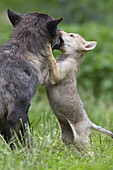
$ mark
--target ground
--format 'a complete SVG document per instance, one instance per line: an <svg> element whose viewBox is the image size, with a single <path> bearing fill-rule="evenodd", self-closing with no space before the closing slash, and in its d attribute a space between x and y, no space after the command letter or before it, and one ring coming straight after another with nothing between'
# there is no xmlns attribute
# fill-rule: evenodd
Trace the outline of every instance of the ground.
<svg viewBox="0 0 113 170"><path fill-rule="evenodd" d="M89 156L85 150L82 157L78 154L76 149L74 145L67 146L61 141L60 136L60 128L57 120L55 116L51 113L46 97L44 93L44 88L41 88L40 93L37 98L37 93L33 98L29 113L30 120L32 124L32 134L34 141L34 148L30 149L24 148L20 145L20 147L12 151L10 150L9 146L0 138L0 166L2 170L9 169L21 170L36 169L73 169L71 170L78 169L91 169L89 170L98 169L113 169L113 159L112 161L113 153L113 141L110 137L95 131L91 130L89 138L90 142L91 150L93 153L93 157ZM92 121L108 129L113 131L112 122L112 114L113 106L109 104L105 104L103 100L98 101L93 97L90 91L87 96L83 90L79 90L82 92L81 96L84 102L84 106L87 111L89 116Z"/></svg>

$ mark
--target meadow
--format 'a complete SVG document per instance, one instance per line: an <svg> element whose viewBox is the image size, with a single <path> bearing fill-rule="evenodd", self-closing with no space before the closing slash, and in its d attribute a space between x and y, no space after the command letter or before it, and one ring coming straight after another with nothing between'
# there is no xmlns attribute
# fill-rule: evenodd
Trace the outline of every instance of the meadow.
<svg viewBox="0 0 113 170"><path fill-rule="evenodd" d="M84 156L80 157L74 145L67 146L63 144L60 138L60 128L57 120L55 116L51 113L45 94L41 93L44 91L44 87L40 89L40 94L37 96L36 94L33 98L29 113L29 117L32 124L32 134L34 141L34 148L30 149L26 147L25 148L20 145L20 147L14 150L10 150L9 145L4 142L1 137L0 142L0 169L5 170L16 169L14 170L42 169L55 169L53 170L60 169L70 169L72 170L77 169L81 170L84 169L88 169L92 170L97 169L105 169L109 170L113 168L113 141L110 137L95 131L91 129L89 137L91 150L94 155L93 157L89 156L85 150L82 155ZM85 92L83 90L79 89L82 99L84 102L84 106L91 120L97 124L102 126L112 131L113 131L113 125L112 120L113 108L112 104L108 103L108 104L101 100L97 100L93 95L91 91Z"/></svg>
<svg viewBox="0 0 113 170"><path fill-rule="evenodd" d="M7 145L1 136L0 139L0 170L28 170L41 169L39 170L51 169L55 170L57 169L61 170L66 169L72 170L76 169L81 170L101 170L105 169L109 170L113 169L113 140L108 136L99 133L91 129L89 137L91 150L94 154L94 157L89 156L85 150L82 155L84 156L80 157L74 145L67 146L63 144L60 138L60 128L58 122L56 118L52 113L49 106L45 93L44 87L41 87L38 94L36 93L32 100L31 105L29 112L29 116L31 124L32 130L32 134L34 141L34 148L30 149L21 146L12 151L10 149L8 143ZM68 32L77 32L83 36L87 40L96 40L98 44L97 48L93 51L88 53L85 57L80 70L78 77L78 89L86 110L89 117L94 123L112 131L113 133L113 65L113 42L112 44L113 36L112 27L106 25L102 25L95 22L81 25L77 24L63 24L59 26L63 29ZM8 40L11 35L12 27L7 19L5 12L1 13L0 20L1 23L0 28L0 44L4 43ZM55 50L54 55L57 57L61 54Z"/></svg>

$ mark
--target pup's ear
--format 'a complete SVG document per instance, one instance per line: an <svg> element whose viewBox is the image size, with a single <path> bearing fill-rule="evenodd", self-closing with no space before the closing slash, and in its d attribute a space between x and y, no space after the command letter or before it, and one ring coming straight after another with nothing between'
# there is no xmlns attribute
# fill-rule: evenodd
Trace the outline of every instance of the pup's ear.
<svg viewBox="0 0 113 170"><path fill-rule="evenodd" d="M47 24L47 30L49 31L50 35L54 35L56 32L57 25L63 20L63 18L59 18L61 19L49 21Z"/></svg>
<svg viewBox="0 0 113 170"><path fill-rule="evenodd" d="M84 49L86 52L92 50L97 46L97 42L95 41L85 41L87 42L83 45L85 46Z"/></svg>
<svg viewBox="0 0 113 170"><path fill-rule="evenodd" d="M15 13L9 9L8 8L7 13L9 18L11 22L14 27L21 21L22 17L21 15Z"/></svg>

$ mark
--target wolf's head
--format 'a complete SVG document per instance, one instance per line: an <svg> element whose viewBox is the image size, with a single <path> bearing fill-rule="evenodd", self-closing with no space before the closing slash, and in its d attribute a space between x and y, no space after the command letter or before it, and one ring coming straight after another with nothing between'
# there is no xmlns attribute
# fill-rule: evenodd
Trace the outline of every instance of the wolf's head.
<svg viewBox="0 0 113 170"><path fill-rule="evenodd" d="M97 44L97 42L95 41L87 41L80 35L76 33L67 33L63 31L59 31L60 33L60 42L59 44L55 44L57 45L53 48L61 50L64 53L68 55L73 54L79 53L80 54L84 54L89 51L95 48Z"/></svg>
<svg viewBox="0 0 113 170"><path fill-rule="evenodd" d="M61 18L57 20L56 20L50 16L49 15L36 12L34 13L30 13L22 15L17 14L8 9L8 16L13 26L14 26L13 37L14 38L22 40L23 44L25 44L30 52L35 52L40 49L45 49L46 44L47 42L51 43L52 48L55 45L59 38L59 30L57 26L61 21L63 19Z"/></svg>

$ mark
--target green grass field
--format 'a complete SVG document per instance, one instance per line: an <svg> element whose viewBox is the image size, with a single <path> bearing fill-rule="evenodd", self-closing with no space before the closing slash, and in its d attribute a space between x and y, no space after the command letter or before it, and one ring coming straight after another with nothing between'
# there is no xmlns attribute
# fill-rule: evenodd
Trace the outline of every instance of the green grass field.
<svg viewBox="0 0 113 170"><path fill-rule="evenodd" d="M77 169L82 170L88 170L86 169L93 170L113 170L113 140L108 136L99 133L92 130L89 137L91 150L94 154L93 159L84 151L82 158L78 154L76 149L74 145L67 146L63 144L60 138L60 128L57 120L55 116L51 113L45 94L44 87L40 88L38 96L37 94L33 97L31 105L29 112L29 116L32 127L32 133L34 141L35 147L31 150L26 148L20 147L12 151L7 144L3 140L0 136L0 170L36 170L34 169L44 170L48 169L55 170L57 169L62 170L66 169L73 170ZM111 100L107 100L105 96L100 98L94 97L93 90L84 90L83 86L78 83L79 91L88 115L93 122L107 129L113 131L113 105ZM87 37L91 37L93 39L98 39L99 32L99 28L103 28L100 26L98 27L97 25L93 26L87 25L83 26L83 30L75 24L70 26L64 26L64 30L66 30L69 32L74 31L75 28L81 33ZM0 22L2 23L0 26L0 44L6 42L9 38L11 34L11 26L4 16L4 12L0 18ZM87 35L87 31L90 27L94 32L91 34L90 30ZM111 29L103 29L103 34L107 32ZM82 81L85 82L85 77ZM90 88L93 87L89 84ZM100 50L98 48L97 52ZM94 36L97 35L97 37Z"/></svg>
<svg viewBox="0 0 113 170"><path fill-rule="evenodd" d="M46 98L45 94L43 94L44 88L41 88L40 91L41 92L38 96L38 98L36 94L33 98L29 113L30 120L32 123L32 133L35 147L31 150L21 147L14 150L10 150L8 145L0 138L0 169L7 170L13 169L20 170L27 169L25 170L32 169L71 169L89 169L93 170L98 169L113 169L113 140L108 136L99 133L93 130L91 130L89 138L90 140L90 145L91 149L94 154L93 159L84 151L82 158L78 154L76 149L74 145L67 146L63 144L60 138L60 128L56 118L51 112ZM112 120L112 113L113 107L111 103L106 104L104 101L95 99L91 92L86 93L79 89L83 102L84 100L84 106L91 120L96 123L112 131L113 131Z"/></svg>

